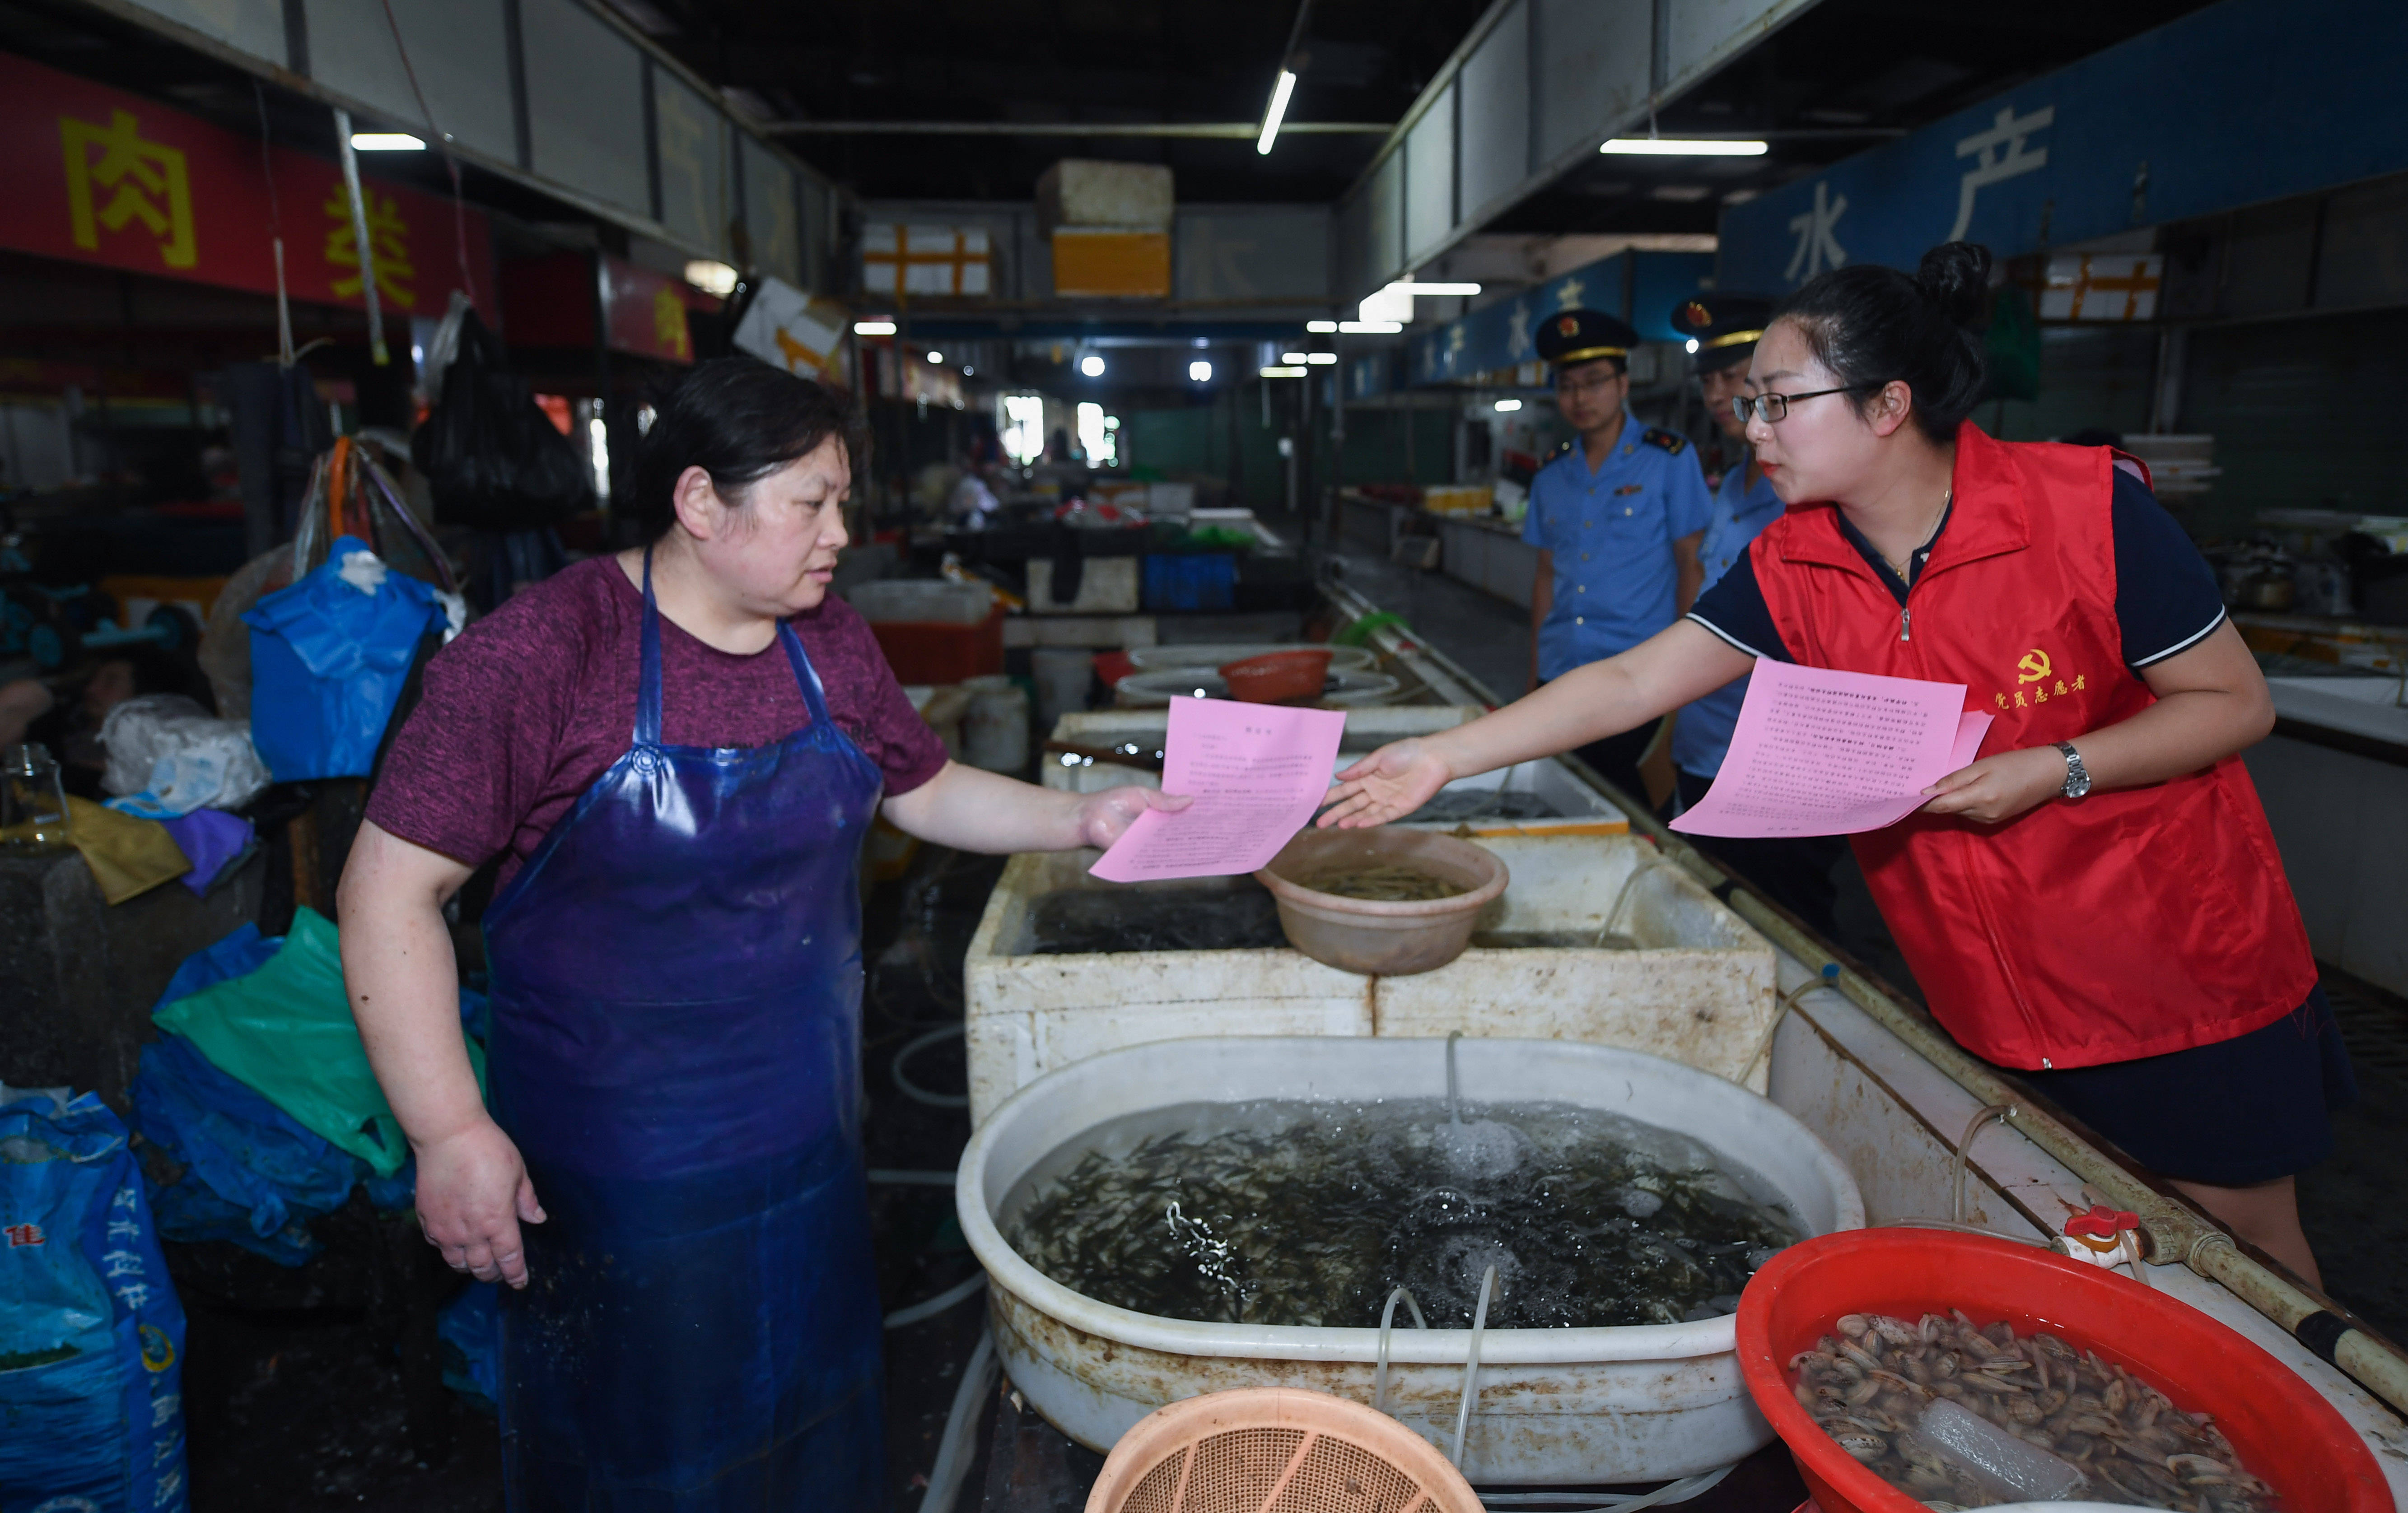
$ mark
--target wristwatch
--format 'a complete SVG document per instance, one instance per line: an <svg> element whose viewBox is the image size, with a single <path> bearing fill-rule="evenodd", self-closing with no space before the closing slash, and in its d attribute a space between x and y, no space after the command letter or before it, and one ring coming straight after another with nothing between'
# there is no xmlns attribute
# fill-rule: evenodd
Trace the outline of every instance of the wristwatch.
<svg viewBox="0 0 2408 1513"><path fill-rule="evenodd" d="M2053 744L2066 761L2067 774L2062 790L2062 796L2071 799L2078 799L2086 795L2091 790L2091 780L2079 752L2070 742L2059 741Z"/></svg>

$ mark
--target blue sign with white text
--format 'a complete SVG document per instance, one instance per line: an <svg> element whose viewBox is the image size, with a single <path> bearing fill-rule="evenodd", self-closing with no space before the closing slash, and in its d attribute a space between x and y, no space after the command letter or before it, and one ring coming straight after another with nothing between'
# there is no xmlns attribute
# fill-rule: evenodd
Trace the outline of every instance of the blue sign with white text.
<svg viewBox="0 0 2408 1513"><path fill-rule="evenodd" d="M1583 307L1612 313L1629 321L1646 341L1681 340L1669 324L1669 316L1680 302L1695 294L1713 271L1713 256L1703 253L1633 250L1620 252L1573 270L1512 298L1473 312L1406 343L1402 386L1412 387L1466 382L1479 375L1536 361L1533 334L1544 318L1563 309ZM1383 390L1369 387L1383 376L1369 368L1349 374L1349 397L1368 397Z"/></svg>
<svg viewBox="0 0 2408 1513"><path fill-rule="evenodd" d="M2067 245L2408 169L2408 110L2401 103L2401 65L2408 57L2408 5L2397 0L2227 0L1724 213L1718 285L1777 293L1845 263L1873 263L1912 269L1928 248L1956 238L1981 241L2002 256Z"/></svg>

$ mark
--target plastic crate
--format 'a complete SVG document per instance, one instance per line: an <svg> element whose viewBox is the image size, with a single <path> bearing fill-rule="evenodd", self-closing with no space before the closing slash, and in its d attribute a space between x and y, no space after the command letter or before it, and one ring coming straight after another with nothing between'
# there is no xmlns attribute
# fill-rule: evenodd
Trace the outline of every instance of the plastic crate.
<svg viewBox="0 0 2408 1513"><path fill-rule="evenodd" d="M870 627L899 683L910 684L953 684L976 677L1000 674L1004 669L1003 612L998 607L979 622L968 624L904 621L871 622Z"/></svg>
<svg viewBox="0 0 2408 1513"><path fill-rule="evenodd" d="M1234 607L1236 579L1236 556L1230 553L1199 553L1177 555L1147 555L1143 560L1143 607L1152 613L1227 610Z"/></svg>

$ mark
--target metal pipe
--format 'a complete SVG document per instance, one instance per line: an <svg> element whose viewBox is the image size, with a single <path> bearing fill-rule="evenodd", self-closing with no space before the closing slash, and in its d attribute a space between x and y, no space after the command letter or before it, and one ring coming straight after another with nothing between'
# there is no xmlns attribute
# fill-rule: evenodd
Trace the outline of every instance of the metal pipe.
<svg viewBox="0 0 2408 1513"><path fill-rule="evenodd" d="M352 123L349 111L338 107L334 110L341 171L347 193L370 340L372 363L380 368L389 364L390 359L385 338L376 269L366 203L360 182L355 150L351 142Z"/></svg>
<svg viewBox="0 0 2408 1513"><path fill-rule="evenodd" d="M1050 137L1124 137L1253 140L1260 134L1258 121L1172 122L1043 122L830 120L769 122L759 129L771 136L930 136ZM1389 123L1360 121L1283 122L1281 134L1386 136L1395 128Z"/></svg>

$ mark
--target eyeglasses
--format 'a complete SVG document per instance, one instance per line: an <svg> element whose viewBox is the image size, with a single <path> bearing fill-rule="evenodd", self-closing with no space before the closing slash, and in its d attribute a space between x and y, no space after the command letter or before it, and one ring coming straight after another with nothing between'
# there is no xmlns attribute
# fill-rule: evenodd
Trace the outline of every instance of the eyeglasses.
<svg viewBox="0 0 2408 1513"><path fill-rule="evenodd" d="M1559 394L1580 394L1603 392L1622 378L1620 374L1611 373L1592 378L1574 379L1558 376L1554 386Z"/></svg>
<svg viewBox="0 0 2408 1513"><path fill-rule="evenodd" d="M1755 396L1735 396L1731 402L1734 412L1742 426L1749 421L1752 412L1762 417L1768 424L1777 424L1784 419L1792 403L1832 394L1858 392L1884 387L1881 383L1864 383L1791 394L1770 393Z"/></svg>

